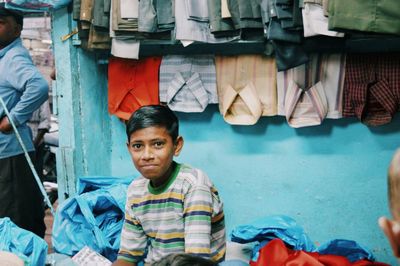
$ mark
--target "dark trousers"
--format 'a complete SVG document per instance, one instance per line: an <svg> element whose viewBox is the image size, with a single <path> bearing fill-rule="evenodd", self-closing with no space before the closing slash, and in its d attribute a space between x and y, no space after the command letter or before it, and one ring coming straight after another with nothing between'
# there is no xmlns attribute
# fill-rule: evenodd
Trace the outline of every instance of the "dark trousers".
<svg viewBox="0 0 400 266"><path fill-rule="evenodd" d="M0 159L0 218L9 217L18 226L29 231L30 231L43 238L45 234L44 211L43 197L38 186L25 157L23 153L9 158ZM30 152L31 161L35 163L34 152Z"/></svg>
<svg viewBox="0 0 400 266"><path fill-rule="evenodd" d="M34 165L37 172L42 182L44 181L43 173L44 163L45 149L45 145L46 144L42 143L38 145L40 146L35 147L35 160Z"/></svg>

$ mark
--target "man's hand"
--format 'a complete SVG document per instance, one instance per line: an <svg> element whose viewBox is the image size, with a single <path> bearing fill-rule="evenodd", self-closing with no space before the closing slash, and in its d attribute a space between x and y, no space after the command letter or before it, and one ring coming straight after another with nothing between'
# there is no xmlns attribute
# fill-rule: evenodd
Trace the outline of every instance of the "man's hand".
<svg viewBox="0 0 400 266"><path fill-rule="evenodd" d="M1 118L0 123L0 132L5 134L13 132L12 131L12 127L9 121L7 116L3 116L5 117Z"/></svg>

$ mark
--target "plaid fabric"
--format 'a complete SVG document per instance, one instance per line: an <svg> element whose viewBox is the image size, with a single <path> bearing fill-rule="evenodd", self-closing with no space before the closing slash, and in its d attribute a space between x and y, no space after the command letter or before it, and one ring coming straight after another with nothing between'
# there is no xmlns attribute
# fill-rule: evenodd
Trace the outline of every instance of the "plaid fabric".
<svg viewBox="0 0 400 266"><path fill-rule="evenodd" d="M218 99L216 85L216 73L214 60L214 56L210 55L192 56L173 55L163 56L160 68L160 81L159 85L160 95L160 101L168 104L168 105L171 110L183 112L202 112L209 103L218 103Z"/></svg>
<svg viewBox="0 0 400 266"><path fill-rule="evenodd" d="M348 56L346 69L344 89L344 105L343 116L349 117L352 116L357 116L360 121L365 124L371 126L376 126L385 124L390 122L395 113L399 110L400 98L400 54L374 54L364 55L355 54Z"/></svg>

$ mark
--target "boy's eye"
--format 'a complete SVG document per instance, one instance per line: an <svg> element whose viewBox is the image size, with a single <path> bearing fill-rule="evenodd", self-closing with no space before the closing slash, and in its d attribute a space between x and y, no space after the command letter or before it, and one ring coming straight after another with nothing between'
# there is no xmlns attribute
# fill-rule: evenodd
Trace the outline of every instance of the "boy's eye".
<svg viewBox="0 0 400 266"><path fill-rule="evenodd" d="M156 148L160 148L163 147L164 143L165 142L158 141L154 143L154 145Z"/></svg>
<svg viewBox="0 0 400 266"><path fill-rule="evenodd" d="M136 150L140 149L142 146L142 144L139 144L135 143L137 144L132 144L131 147Z"/></svg>

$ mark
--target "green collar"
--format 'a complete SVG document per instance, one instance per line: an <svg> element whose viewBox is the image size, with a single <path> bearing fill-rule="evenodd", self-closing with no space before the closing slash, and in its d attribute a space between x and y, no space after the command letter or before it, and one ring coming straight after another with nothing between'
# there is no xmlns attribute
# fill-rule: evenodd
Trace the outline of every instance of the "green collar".
<svg viewBox="0 0 400 266"><path fill-rule="evenodd" d="M175 162L173 162L173 165L174 169L166 183L156 188L153 187L149 181L148 185L148 189L150 193L155 194L155 195L160 194L166 191L174 181L180 170L181 166L181 165Z"/></svg>

